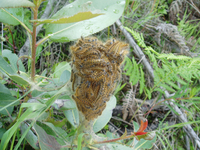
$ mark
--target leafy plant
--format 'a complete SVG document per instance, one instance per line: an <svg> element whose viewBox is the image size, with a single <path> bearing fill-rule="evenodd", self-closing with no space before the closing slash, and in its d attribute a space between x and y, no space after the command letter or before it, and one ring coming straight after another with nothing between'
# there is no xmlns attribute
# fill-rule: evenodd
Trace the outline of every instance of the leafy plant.
<svg viewBox="0 0 200 150"><path fill-rule="evenodd" d="M20 109L12 123L6 128L0 125L0 141L1 139L0 149L6 149L11 139L10 149L18 149L25 139L34 149L66 149L74 147L81 150L81 147L100 147L102 143L97 141L92 143L84 138L84 133L80 132L81 124L79 120L80 117L75 102L71 99L72 91L69 79L71 74L71 68L68 62L64 62L60 63L48 78L45 71L40 75L35 74L35 65L38 58L36 49L41 50L41 44L49 39L53 41L66 42L75 40L81 37L87 36L97 32L114 23L121 15L124 9L125 1L123 0L101 1L95 0L91 1L83 0L78 0L62 8L52 17L48 19L38 19L39 8L43 0L34 0L31 2L27 0L13 1L1 0L0 5L0 21L12 25L20 25L25 28L32 38L31 47L31 57L25 56L19 58L8 50L2 50L2 56L0 56L0 72L2 73L4 84L11 80L14 85L23 93L16 98L11 95L11 90L2 84L0 84L1 91L0 94L0 113L6 116L11 116L13 111L14 106L20 105ZM112 111L116 104L116 100L114 96L112 96L103 113L95 122L92 128L96 132L102 129L107 123L110 120ZM125 134L114 141L130 138L133 138L139 135L143 136L137 138L147 138L149 135L143 132L148 122L142 124L138 132L134 132L131 136ZM36 41L36 27L47 22L46 35L43 39ZM23 58L28 58L31 62L30 68L31 74L27 73L20 59ZM33 20L30 20L33 26L29 26L24 16L25 13L30 13L30 10L22 7L28 7L32 9L33 13ZM52 116L52 107L63 114L63 118L62 121L55 119L60 116ZM116 144L107 144L112 149L119 147L129 149L127 146L115 143ZM20 128L22 134L20 138L18 134L18 128ZM16 135L18 137L18 141L16 144L15 142ZM68 129L63 130L63 126ZM107 143L111 141L103 141Z"/></svg>

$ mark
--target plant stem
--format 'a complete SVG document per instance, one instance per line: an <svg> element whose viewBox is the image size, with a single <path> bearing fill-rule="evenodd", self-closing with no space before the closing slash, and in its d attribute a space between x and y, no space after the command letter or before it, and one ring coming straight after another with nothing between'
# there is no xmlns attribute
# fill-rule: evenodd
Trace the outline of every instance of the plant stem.
<svg viewBox="0 0 200 150"><path fill-rule="evenodd" d="M121 137L109 140L103 141L95 141L94 144L99 144L108 143L115 142L121 140L128 139L134 137L136 137L135 134L133 134L123 137Z"/></svg>
<svg viewBox="0 0 200 150"><path fill-rule="evenodd" d="M35 66L36 52L36 47L37 49L36 42L36 26L37 28L36 24L38 23L33 23L33 27L32 42L32 54L31 69L31 80L34 81L35 73ZM38 11L38 7L36 4L36 8L35 6L33 13L34 11L34 19L37 19Z"/></svg>

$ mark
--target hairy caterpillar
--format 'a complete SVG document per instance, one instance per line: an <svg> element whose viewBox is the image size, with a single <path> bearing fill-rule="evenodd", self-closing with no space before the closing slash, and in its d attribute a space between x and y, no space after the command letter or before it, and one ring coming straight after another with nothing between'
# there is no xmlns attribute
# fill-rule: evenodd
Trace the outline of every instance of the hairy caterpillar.
<svg viewBox="0 0 200 150"><path fill-rule="evenodd" d="M128 44L118 41L114 39L109 40L104 44L96 38L94 37L85 38L81 37L75 45L70 47L72 52L72 65L74 65L72 72L71 78L73 91L75 86L76 78L81 78L81 83L78 85L72 98L76 101L78 109L84 114L87 120L92 120L102 114L102 111L106 108L106 103L110 98L111 94L112 95L118 80L119 82L121 71L120 66L125 56L128 52Z"/></svg>

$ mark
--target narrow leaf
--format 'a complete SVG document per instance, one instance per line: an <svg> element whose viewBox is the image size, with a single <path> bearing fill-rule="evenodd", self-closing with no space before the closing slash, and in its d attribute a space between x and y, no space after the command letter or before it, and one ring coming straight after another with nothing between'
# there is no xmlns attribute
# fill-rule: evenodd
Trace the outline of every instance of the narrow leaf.
<svg viewBox="0 0 200 150"><path fill-rule="evenodd" d="M77 150L81 150L82 145L82 141L83 135L86 133L82 133L78 135L78 145Z"/></svg>
<svg viewBox="0 0 200 150"><path fill-rule="evenodd" d="M127 136L127 129L125 127L125 132L124 133L120 138L122 139Z"/></svg>
<svg viewBox="0 0 200 150"><path fill-rule="evenodd" d="M160 86L171 92L175 92L176 91L169 86L165 84L161 84Z"/></svg>
<svg viewBox="0 0 200 150"><path fill-rule="evenodd" d="M144 73L141 65L140 67L140 81L139 79L140 84L140 88L139 92L141 95L144 89L145 83L144 77Z"/></svg>
<svg viewBox="0 0 200 150"><path fill-rule="evenodd" d="M103 13L97 13L93 14L92 12L88 11L86 12L80 12L72 16L68 17L64 17L56 19L44 19L32 20L29 22L36 22L40 24L46 23L55 24L59 24L72 23L81 21L89 19L96 17L100 15L103 15Z"/></svg>

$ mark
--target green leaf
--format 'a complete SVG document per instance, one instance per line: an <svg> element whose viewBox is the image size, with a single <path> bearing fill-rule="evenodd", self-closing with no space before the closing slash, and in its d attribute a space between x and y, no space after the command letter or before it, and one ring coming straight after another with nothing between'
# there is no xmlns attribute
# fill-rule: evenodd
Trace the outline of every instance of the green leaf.
<svg viewBox="0 0 200 150"><path fill-rule="evenodd" d="M191 110L184 106L176 102L173 103L177 105L177 106L182 108L189 112L191 112Z"/></svg>
<svg viewBox="0 0 200 150"><path fill-rule="evenodd" d="M63 111L63 112L67 119L70 123L70 124L76 128L77 126L78 128L79 122L79 113L77 108L74 108L74 109Z"/></svg>
<svg viewBox="0 0 200 150"><path fill-rule="evenodd" d="M37 136L34 134L32 130L29 130L25 137L26 141L35 149L39 149L38 143L37 145L38 140ZM21 132L23 135L29 126L24 122L22 122L20 128L21 130Z"/></svg>
<svg viewBox="0 0 200 150"><path fill-rule="evenodd" d="M140 141L136 144L134 148L135 150L144 149L151 149L153 145L156 141L156 136L151 140L140 139Z"/></svg>
<svg viewBox="0 0 200 150"><path fill-rule="evenodd" d="M132 65L132 63L130 59L131 58L125 57L125 63L124 70L126 70L130 68L130 65Z"/></svg>
<svg viewBox="0 0 200 150"><path fill-rule="evenodd" d="M140 68L140 81L139 79L140 84L140 88L139 93L142 94L144 89L145 83L144 77L144 73L141 65Z"/></svg>
<svg viewBox="0 0 200 150"><path fill-rule="evenodd" d="M12 51L4 49L2 52L2 56L8 58L9 62L10 62L11 66L16 73L18 71L17 67L17 63L18 57L16 54L12 53ZM21 60L18 61L19 69L19 70L25 72L25 70L24 66L21 61Z"/></svg>
<svg viewBox="0 0 200 150"><path fill-rule="evenodd" d="M71 75L70 71L66 70L64 71L63 72L60 77L60 82L65 83L68 81L69 81L69 80L71 76Z"/></svg>
<svg viewBox="0 0 200 150"><path fill-rule="evenodd" d="M134 150L132 148L125 145L119 144L113 143L115 144L109 143L107 145L106 143L106 148L108 148L110 150Z"/></svg>
<svg viewBox="0 0 200 150"><path fill-rule="evenodd" d="M96 17L100 15L104 15L101 13L97 13L93 14L92 12L88 11L86 12L79 12L76 14L72 16L65 16L61 18L57 18L53 17L56 19L44 19L32 20L29 22L36 22L40 24L46 23L55 24L59 24L72 23L81 21L89 19Z"/></svg>
<svg viewBox="0 0 200 150"><path fill-rule="evenodd" d="M0 149L2 150L6 150L4 149L6 148L9 141L15 132L18 128L21 123L22 122L27 119L32 119L40 115L38 114L42 112L37 113L39 112L33 112L39 108L41 108L45 105L39 105L39 103L35 103L34 105L29 103L30 104L26 103L24 103L22 104L20 109L27 107L29 107L22 115L12 127L8 130L6 132L3 136L2 140L1 141Z"/></svg>
<svg viewBox="0 0 200 150"><path fill-rule="evenodd" d="M95 133L99 131L108 123L112 116L112 111L116 106L116 100L115 96L112 96L108 102L107 101L106 107L103 111L101 116L98 117L94 124L93 129Z"/></svg>
<svg viewBox="0 0 200 150"><path fill-rule="evenodd" d="M18 25L21 23L12 17L12 16L1 9L0 10L0 22L6 23L12 25ZM21 21L23 22L24 16L24 12L23 8L7 8L7 9L5 8L6 11L10 13L15 17Z"/></svg>
<svg viewBox="0 0 200 150"><path fill-rule="evenodd" d="M164 94L164 90L160 88L156 88L152 91L157 91Z"/></svg>
<svg viewBox="0 0 200 150"><path fill-rule="evenodd" d="M78 135L78 143L77 150L81 150L82 144L83 135L86 133L82 133Z"/></svg>
<svg viewBox="0 0 200 150"><path fill-rule="evenodd" d="M15 146L14 150L18 150L23 140L30 130L34 123L33 121L24 132L21 136L16 145Z"/></svg>
<svg viewBox="0 0 200 150"><path fill-rule="evenodd" d="M176 81L183 85L187 85L187 83L181 79L179 78L181 77L175 76L174 76Z"/></svg>
<svg viewBox="0 0 200 150"><path fill-rule="evenodd" d="M9 75L10 78L17 83L24 86L28 86L32 81L24 76L21 76L17 74L13 75Z"/></svg>
<svg viewBox="0 0 200 150"><path fill-rule="evenodd" d="M59 96L65 89L67 87L65 87L61 89L44 104L38 103L23 103L20 108L20 112L21 112L23 108L28 108L21 116L13 126L8 130L6 132L3 136L0 147L1 150L5 150L10 139L13 135L21 123L22 122L28 119L32 119L34 121L38 119L52 104ZM40 133L42 134L42 128ZM43 134L45 137L44 133ZM51 136L50 139L51 141ZM40 128L39 126L38 128Z"/></svg>
<svg viewBox="0 0 200 150"><path fill-rule="evenodd" d="M17 60L16 59L16 58L13 54L13 58L12 56L7 57L10 59L11 59L11 63L11 65L6 62L2 56L0 56L0 71L5 75L9 76L12 80L21 85L28 86L26 85L32 84L32 81L29 79L27 74L23 72L21 72L21 74L20 75L15 72L18 72L14 69L17 69L14 67L16 67L14 62L16 61L13 61L12 60L13 59ZM22 70L25 69L21 67ZM6 54L7 55L9 52Z"/></svg>
<svg viewBox="0 0 200 150"><path fill-rule="evenodd" d="M71 71L71 67L69 63L67 62L63 62L59 63L57 67L55 69L54 73L51 75L55 78L60 78L62 74L65 70Z"/></svg>
<svg viewBox="0 0 200 150"><path fill-rule="evenodd" d="M75 109L76 108L76 104L74 100L70 99L70 97L67 98L69 99L57 99L52 106L56 107L55 108L55 109L60 110L66 110Z"/></svg>
<svg viewBox="0 0 200 150"><path fill-rule="evenodd" d="M85 0L76 0L76 1L64 7L53 16L52 18L56 19L61 18L67 16L72 16L78 13L79 12L91 11L93 13L104 14L106 15L101 15L97 17L79 22L78 23L58 24L50 24L47 26L46 33L47 35L51 35L50 38L51 40L56 41L63 42L76 40L82 36L84 37L95 33L98 32L111 25L122 15L124 8L125 4L125 0L114 0L110 1L106 0L100 0L102 1L96 0L91 1ZM67 28L71 26L75 25L69 29ZM58 34L53 35L55 34L53 33L59 32ZM59 31L63 30L60 32Z"/></svg>
<svg viewBox="0 0 200 150"><path fill-rule="evenodd" d="M34 124L34 127L38 136L39 144L40 144L40 148L43 150L59 150L61 148L60 144L56 141L55 137L52 136L46 133L45 130L36 124Z"/></svg>
<svg viewBox="0 0 200 150"><path fill-rule="evenodd" d="M0 8L10 8L13 7L11 8L15 7L13 8L18 7L35 7L35 5L31 2L27 0L1 0L0 3Z"/></svg>
<svg viewBox="0 0 200 150"><path fill-rule="evenodd" d="M0 128L0 141L2 139L3 135L6 131L6 129L2 128Z"/></svg>
<svg viewBox="0 0 200 150"><path fill-rule="evenodd" d="M10 65L6 62L2 56L0 56L0 70L3 74L4 72L4 75L9 74L15 74L14 70L12 69Z"/></svg>
<svg viewBox="0 0 200 150"><path fill-rule="evenodd" d="M181 88L178 86L173 82L169 80L168 80L165 82L177 90L178 90Z"/></svg>
<svg viewBox="0 0 200 150"><path fill-rule="evenodd" d="M168 104L166 104L170 109L171 111L177 115L179 115L179 114L178 111L177 113L175 109Z"/></svg>
<svg viewBox="0 0 200 150"><path fill-rule="evenodd" d="M51 131L52 129L55 133L57 137L58 136L61 137L65 142L66 140L67 135L66 131L59 127L55 127L52 123L46 122L43 123L46 124L50 129L51 127Z"/></svg>
<svg viewBox="0 0 200 150"><path fill-rule="evenodd" d="M117 94L117 93L123 89L125 87L126 83L125 82L122 86L121 84L121 82L116 88L114 94L113 95Z"/></svg>
<svg viewBox="0 0 200 150"><path fill-rule="evenodd" d="M160 84L160 86L171 92L175 92L176 91L169 86L165 84Z"/></svg>
<svg viewBox="0 0 200 150"><path fill-rule="evenodd" d="M133 64L133 69L130 75L130 79L129 79L133 86L134 85L138 83L136 82L138 82L140 77L139 68L137 63L134 58L133 56L132 60Z"/></svg>
<svg viewBox="0 0 200 150"><path fill-rule="evenodd" d="M16 98L12 96L12 95L9 90L10 89L8 89L3 85L0 83L0 109L4 107L5 106L6 106L14 101L16 101ZM7 112L8 111L9 113L10 114L11 114L13 110L13 106L9 106L11 107L7 107L7 110L7 111L6 110L4 110L0 111L0 114L8 115L8 114ZM16 106L18 103L15 103Z"/></svg>

